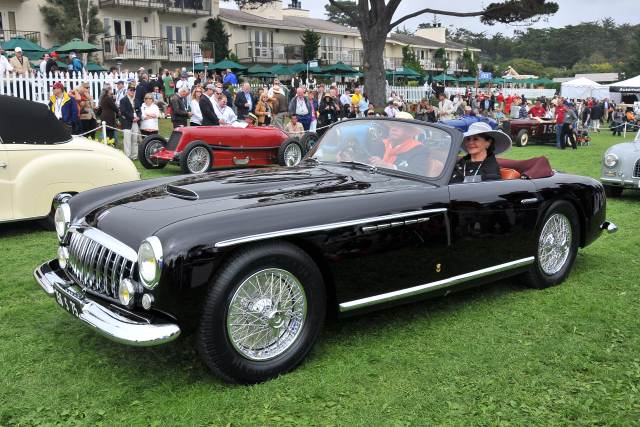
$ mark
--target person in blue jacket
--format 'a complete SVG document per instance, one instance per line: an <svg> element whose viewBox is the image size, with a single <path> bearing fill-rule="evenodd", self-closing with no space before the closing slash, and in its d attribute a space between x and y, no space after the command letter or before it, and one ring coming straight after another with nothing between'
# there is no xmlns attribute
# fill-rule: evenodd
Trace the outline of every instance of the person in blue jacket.
<svg viewBox="0 0 640 427"><path fill-rule="evenodd" d="M53 94L49 99L48 106L58 119L67 129L71 136L74 125L78 120L78 107L75 98L70 97L64 90L64 86L61 82L57 82L51 86Z"/></svg>
<svg viewBox="0 0 640 427"><path fill-rule="evenodd" d="M231 70L232 69L227 69L227 73L223 81L223 85L224 83L228 83L232 85L236 85L238 84L236 76L235 76Z"/></svg>

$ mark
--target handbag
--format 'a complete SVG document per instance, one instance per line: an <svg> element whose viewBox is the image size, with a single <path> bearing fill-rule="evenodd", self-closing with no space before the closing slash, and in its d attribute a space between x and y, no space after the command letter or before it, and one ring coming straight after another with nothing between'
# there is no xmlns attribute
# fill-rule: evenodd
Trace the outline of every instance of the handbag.
<svg viewBox="0 0 640 427"><path fill-rule="evenodd" d="M170 81L169 84L169 86L173 88L175 87L175 83L172 81Z"/></svg>

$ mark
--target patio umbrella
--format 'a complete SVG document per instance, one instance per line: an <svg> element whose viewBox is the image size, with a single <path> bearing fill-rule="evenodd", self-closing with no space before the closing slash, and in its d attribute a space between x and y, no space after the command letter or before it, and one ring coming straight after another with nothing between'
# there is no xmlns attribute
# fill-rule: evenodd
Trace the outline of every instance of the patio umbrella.
<svg viewBox="0 0 640 427"><path fill-rule="evenodd" d="M504 79L500 78L492 78L491 81L492 84L504 84Z"/></svg>
<svg viewBox="0 0 640 427"><path fill-rule="evenodd" d="M450 75L448 75L442 74L434 78L435 81L442 82L443 80L446 82L457 82L457 79Z"/></svg>
<svg viewBox="0 0 640 427"><path fill-rule="evenodd" d="M84 68L85 68L86 71L94 71L101 72L99 71L107 72L108 70L90 61L89 61Z"/></svg>
<svg viewBox="0 0 640 427"><path fill-rule="evenodd" d="M340 61L337 63L327 67L324 69L323 73L328 73L337 74L341 75L345 73L356 73L359 71L347 65Z"/></svg>
<svg viewBox="0 0 640 427"><path fill-rule="evenodd" d="M188 71L204 71L204 67L203 63L198 63L200 64L197 64L193 67L188 68Z"/></svg>
<svg viewBox="0 0 640 427"><path fill-rule="evenodd" d="M533 84L537 83L538 81L538 80L533 78L530 78L523 80L522 83Z"/></svg>
<svg viewBox="0 0 640 427"><path fill-rule="evenodd" d="M281 64L277 64L273 66L268 68L268 70L277 75L293 75L296 73L295 72L286 66Z"/></svg>
<svg viewBox="0 0 640 427"><path fill-rule="evenodd" d="M249 67L244 66L227 59L226 59L214 64L209 66L209 70L222 71L226 71L224 70L231 69L235 73L239 71L247 70Z"/></svg>
<svg viewBox="0 0 640 427"><path fill-rule="evenodd" d="M57 50L55 50L62 46L58 44L54 45L51 48L47 49L46 48L46 53L48 53L50 54L55 51L57 53L58 53L61 59L64 59L68 57L68 54L64 53L57 52Z"/></svg>
<svg viewBox="0 0 640 427"><path fill-rule="evenodd" d="M300 62L299 62L297 63L290 67L289 66L290 70L294 72L294 74L297 73L306 72L307 68L307 64Z"/></svg>
<svg viewBox="0 0 640 427"><path fill-rule="evenodd" d="M9 51L14 51L18 47L22 48L23 52L45 52L46 49L29 40L28 40L21 36L16 36L1 45L4 50Z"/></svg>
<svg viewBox="0 0 640 427"><path fill-rule="evenodd" d="M69 42L57 48L58 53L62 52L67 53L71 52L80 53L90 53L100 51L104 49L89 43L83 41L77 38L74 38Z"/></svg>
<svg viewBox="0 0 640 427"><path fill-rule="evenodd" d="M269 70L261 65L258 64L242 72L242 74L247 76L254 77L268 77L273 78L275 77L274 73Z"/></svg>
<svg viewBox="0 0 640 427"><path fill-rule="evenodd" d="M429 71L429 73L427 83L430 87L431 86L433 82L433 75L432 71Z"/></svg>
<svg viewBox="0 0 640 427"><path fill-rule="evenodd" d="M542 83L545 84L550 83L554 83L554 81L545 77L545 78L540 79L536 82L538 83Z"/></svg>
<svg viewBox="0 0 640 427"><path fill-rule="evenodd" d="M465 77L458 78L457 81L460 82L475 82L475 78L473 77L467 76L463 76Z"/></svg>

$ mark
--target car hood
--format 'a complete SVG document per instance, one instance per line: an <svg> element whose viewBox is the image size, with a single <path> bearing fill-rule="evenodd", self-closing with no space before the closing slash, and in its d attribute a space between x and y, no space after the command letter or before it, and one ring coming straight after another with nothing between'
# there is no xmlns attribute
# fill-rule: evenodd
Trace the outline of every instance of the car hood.
<svg viewBox="0 0 640 427"><path fill-rule="evenodd" d="M200 175L180 176L175 179L114 200L92 211L86 218L89 224L113 236L133 248L137 248L142 240L175 223L201 217L202 227L207 227L207 216L213 224L221 215L238 217L248 210L286 204L308 202L331 198L338 198L361 194L396 192L403 188L424 188L425 184L381 174L372 174L364 170L356 170L342 166L303 166L295 168L275 168L231 170ZM259 221L261 213L255 212L252 217Z"/></svg>

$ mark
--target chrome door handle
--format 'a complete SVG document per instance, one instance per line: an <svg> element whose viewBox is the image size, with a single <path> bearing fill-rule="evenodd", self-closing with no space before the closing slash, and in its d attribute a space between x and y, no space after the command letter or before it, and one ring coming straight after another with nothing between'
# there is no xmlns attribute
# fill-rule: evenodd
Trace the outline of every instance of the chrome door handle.
<svg viewBox="0 0 640 427"><path fill-rule="evenodd" d="M5 168L7 167L7 164L6 163L2 163L4 164L0 165L0 167Z"/></svg>
<svg viewBox="0 0 640 427"><path fill-rule="evenodd" d="M521 200L521 203L524 204L529 204L538 202L538 199L536 198L528 198L530 199L525 199Z"/></svg>

